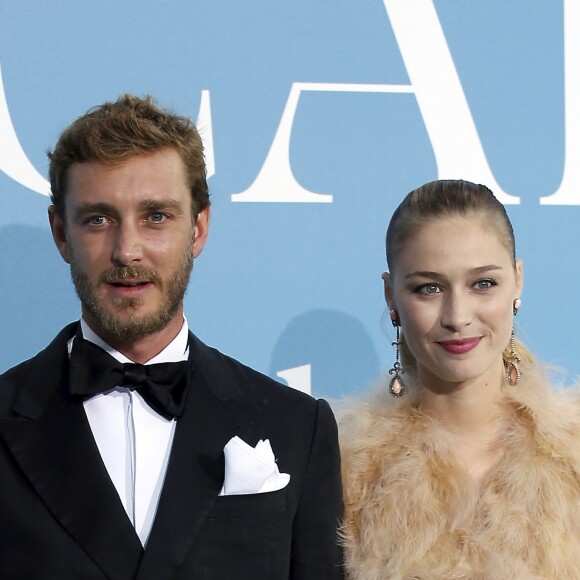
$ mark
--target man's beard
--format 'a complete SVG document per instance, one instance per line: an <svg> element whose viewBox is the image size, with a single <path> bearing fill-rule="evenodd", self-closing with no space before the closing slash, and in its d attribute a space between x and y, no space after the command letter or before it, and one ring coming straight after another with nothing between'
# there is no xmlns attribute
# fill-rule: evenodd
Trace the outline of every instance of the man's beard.
<svg viewBox="0 0 580 580"><path fill-rule="evenodd" d="M86 273L72 251L72 246L69 242L71 276L77 294L83 307L100 327L95 330L125 341L139 340L164 329L174 317L182 302L186 291L193 266L192 243L188 244L177 267L166 280L162 280L157 271L140 266L122 266L114 267L101 274L99 278L99 284L107 284L115 281L135 279L146 280L158 285L162 293L162 302L156 312L144 317L137 316L138 307L146 301L140 298L118 298L113 301L113 306L118 313L107 311L101 298L97 296ZM130 312L135 311L128 316L119 316L119 314Z"/></svg>

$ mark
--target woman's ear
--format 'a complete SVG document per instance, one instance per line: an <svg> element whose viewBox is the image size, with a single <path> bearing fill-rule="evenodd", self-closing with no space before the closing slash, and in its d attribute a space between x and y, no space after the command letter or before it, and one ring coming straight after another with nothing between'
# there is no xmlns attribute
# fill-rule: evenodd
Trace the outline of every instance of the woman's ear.
<svg viewBox="0 0 580 580"><path fill-rule="evenodd" d="M390 273L385 272L381 275L384 282L384 292L385 300L390 310L395 308L393 300L392 285L392 278Z"/></svg>
<svg viewBox="0 0 580 580"><path fill-rule="evenodd" d="M516 262L515 277L515 281L516 297L520 299L523 289L524 276L523 261L519 258Z"/></svg>

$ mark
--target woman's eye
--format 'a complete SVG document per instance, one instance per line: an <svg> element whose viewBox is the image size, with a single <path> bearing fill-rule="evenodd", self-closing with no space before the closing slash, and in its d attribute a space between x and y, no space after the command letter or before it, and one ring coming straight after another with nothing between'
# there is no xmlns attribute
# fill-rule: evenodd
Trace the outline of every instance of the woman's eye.
<svg viewBox="0 0 580 580"><path fill-rule="evenodd" d="M425 284L421 286L416 290L421 294L428 295L436 294L440 291L439 287L435 284Z"/></svg>
<svg viewBox="0 0 580 580"><path fill-rule="evenodd" d="M494 280L490 279L486 279L482 280L478 280L475 284L475 287L479 290L489 290L489 289L497 284Z"/></svg>

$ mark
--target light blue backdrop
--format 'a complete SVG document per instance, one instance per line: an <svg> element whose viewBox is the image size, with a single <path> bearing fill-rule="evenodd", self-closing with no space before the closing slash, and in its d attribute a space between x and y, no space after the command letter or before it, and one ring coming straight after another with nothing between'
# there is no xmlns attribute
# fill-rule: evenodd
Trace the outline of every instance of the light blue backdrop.
<svg viewBox="0 0 580 580"><path fill-rule="evenodd" d="M259 370L321 396L337 396L364 388L392 363L392 330L386 318L380 275L384 268L384 233L390 214L408 190L437 177L463 177L488 184L508 205L527 274L519 325L520 335L541 358L568 369L569 382L579 373L580 273L580 45L580 1L357 0L232 1L62 0L6 0L0 4L0 61L3 89L0 95L0 325L0 371L37 352L66 323L77 318L79 309L66 267L53 247L46 219L47 198L44 194L47 152L67 123L90 107L124 92L155 95L162 105L199 119L215 172L209 180L214 208L210 242L197 262L185 306L190 325L201 338Z"/></svg>

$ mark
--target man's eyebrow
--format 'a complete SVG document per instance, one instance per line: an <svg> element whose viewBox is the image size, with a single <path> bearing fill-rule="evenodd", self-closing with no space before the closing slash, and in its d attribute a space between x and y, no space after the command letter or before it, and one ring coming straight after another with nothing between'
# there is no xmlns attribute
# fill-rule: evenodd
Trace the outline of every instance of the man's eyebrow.
<svg viewBox="0 0 580 580"><path fill-rule="evenodd" d="M75 208L74 215L77 219L82 216L91 213L95 213L111 215L115 215L119 213L115 205L105 202L81 203ZM144 199L139 205L140 209L150 211L170 210L181 213L184 211L183 204L174 199L152 199Z"/></svg>
<svg viewBox="0 0 580 580"><path fill-rule="evenodd" d="M175 199L156 199L152 198L143 200L140 204L140 208L147 210L161 210L163 209L177 211L183 211L183 204Z"/></svg>
<svg viewBox="0 0 580 580"><path fill-rule="evenodd" d="M108 214L115 213L116 211L113 205L105 202L95 202L93 203L83 203L79 205L75 208L74 215L77 218L89 213L103 213Z"/></svg>

